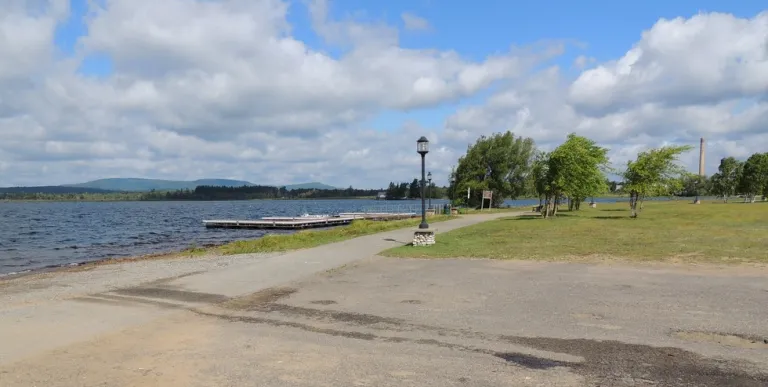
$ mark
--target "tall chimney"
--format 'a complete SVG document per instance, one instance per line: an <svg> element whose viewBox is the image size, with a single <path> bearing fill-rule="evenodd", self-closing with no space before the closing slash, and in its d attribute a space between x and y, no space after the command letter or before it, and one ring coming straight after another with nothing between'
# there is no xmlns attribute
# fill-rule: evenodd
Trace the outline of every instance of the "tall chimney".
<svg viewBox="0 0 768 387"><path fill-rule="evenodd" d="M700 148L699 169L699 176L704 176L705 174L705 141L703 137L700 140Z"/></svg>

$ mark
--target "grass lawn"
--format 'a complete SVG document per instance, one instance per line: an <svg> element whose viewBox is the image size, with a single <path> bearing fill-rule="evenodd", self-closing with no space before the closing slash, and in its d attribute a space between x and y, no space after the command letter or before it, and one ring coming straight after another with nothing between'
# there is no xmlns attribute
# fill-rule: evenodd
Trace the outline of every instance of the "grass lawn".
<svg viewBox="0 0 768 387"><path fill-rule="evenodd" d="M354 220L349 226L343 226L325 230L303 230L292 234L268 235L257 239L236 241L211 249L205 249L205 253L218 252L227 255L252 253L275 252L292 250L315 247L320 245L337 242L361 236L408 227L415 227L421 222L420 218L403 220L383 221ZM429 218L430 224L456 218L444 215L438 215ZM187 250L192 254L200 254L200 249Z"/></svg>
<svg viewBox="0 0 768 387"><path fill-rule="evenodd" d="M479 224L438 235L436 245L427 247L402 246L382 252L385 256L434 258L463 257L533 260L590 261L655 261L728 263L751 262L768 263L768 203L728 203L707 201L697 206L683 200L672 202L647 202L638 219L629 218L628 204L598 204L598 208L583 207L579 212L561 212L555 219L542 219L538 216L506 218Z"/></svg>

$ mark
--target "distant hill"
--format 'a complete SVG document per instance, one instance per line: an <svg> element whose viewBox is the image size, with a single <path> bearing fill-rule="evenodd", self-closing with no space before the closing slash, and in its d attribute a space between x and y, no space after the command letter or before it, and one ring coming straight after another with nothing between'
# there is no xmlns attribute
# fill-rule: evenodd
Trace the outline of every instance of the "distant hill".
<svg viewBox="0 0 768 387"><path fill-rule="evenodd" d="M252 186L256 184L245 181L225 179L203 179L192 181L181 181L135 178L110 178L106 179L101 179L79 184L68 185L68 187L90 188L95 189L117 191L133 191L138 192L155 190L160 191L186 189L193 189L199 186L204 185L238 187L243 186Z"/></svg>
<svg viewBox="0 0 768 387"><path fill-rule="evenodd" d="M62 187L93 189L104 191L143 192L154 190L159 191L164 191L184 189L193 189L200 185L235 187L259 185L247 181L226 179L202 179L191 181L162 180L158 179L129 178L109 178L91 181L85 183L66 185ZM294 184L285 186L287 190L304 189L336 189L336 187L317 182L309 182L311 183Z"/></svg>
<svg viewBox="0 0 768 387"><path fill-rule="evenodd" d="M317 189L332 190L337 188L329 185L318 182L312 182L308 183L288 185L284 185L287 190L305 189Z"/></svg>
<svg viewBox="0 0 768 387"><path fill-rule="evenodd" d="M34 194L38 193L51 194L74 194L97 193L110 193L114 191L100 189L80 187L54 186L32 186L28 187L0 187L0 193L25 194Z"/></svg>

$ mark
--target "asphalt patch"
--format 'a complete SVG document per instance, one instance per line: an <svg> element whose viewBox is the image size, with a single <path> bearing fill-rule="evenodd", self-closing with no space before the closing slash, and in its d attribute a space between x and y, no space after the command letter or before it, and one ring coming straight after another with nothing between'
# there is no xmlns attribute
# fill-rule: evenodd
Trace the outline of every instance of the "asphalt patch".
<svg viewBox="0 0 768 387"><path fill-rule="evenodd" d="M585 362L569 365L572 370L584 376L590 385L611 386L632 386L650 384L657 386L685 386L718 387L726 386L763 387L768 386L768 374L757 370L748 362L738 362L707 358L679 348L667 347L656 347L612 341L602 341L583 339L569 339L502 336L503 341L551 352L564 353L584 358Z"/></svg>
<svg viewBox="0 0 768 387"><path fill-rule="evenodd" d="M699 331L675 331L672 336L688 341L707 343L712 343L732 347L752 349L768 349L768 338L755 336L731 333Z"/></svg>
<svg viewBox="0 0 768 387"><path fill-rule="evenodd" d="M529 369L543 370L558 367L572 367L574 364L567 362L558 361L526 354L518 353L498 353L494 355L507 361Z"/></svg>
<svg viewBox="0 0 768 387"><path fill-rule="evenodd" d="M312 304L325 305L337 304L336 303L338 302L331 300L317 300L309 302Z"/></svg>
<svg viewBox="0 0 768 387"><path fill-rule="evenodd" d="M154 287L136 287L134 288L119 289L111 292L121 295L136 297L144 297L148 298L172 300L193 303L220 303L229 299L223 295L197 292Z"/></svg>
<svg viewBox="0 0 768 387"><path fill-rule="evenodd" d="M272 304L295 293L298 289L287 287L271 287L249 295L232 298L222 303L221 306L226 308L238 310L258 310L266 305Z"/></svg>

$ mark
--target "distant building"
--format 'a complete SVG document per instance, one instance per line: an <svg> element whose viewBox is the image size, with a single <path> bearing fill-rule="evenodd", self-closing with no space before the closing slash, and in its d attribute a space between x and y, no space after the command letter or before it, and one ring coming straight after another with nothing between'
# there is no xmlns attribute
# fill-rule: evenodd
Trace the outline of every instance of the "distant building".
<svg viewBox="0 0 768 387"><path fill-rule="evenodd" d="M386 192L379 192L376 197L377 200L386 200L387 196L386 197Z"/></svg>

